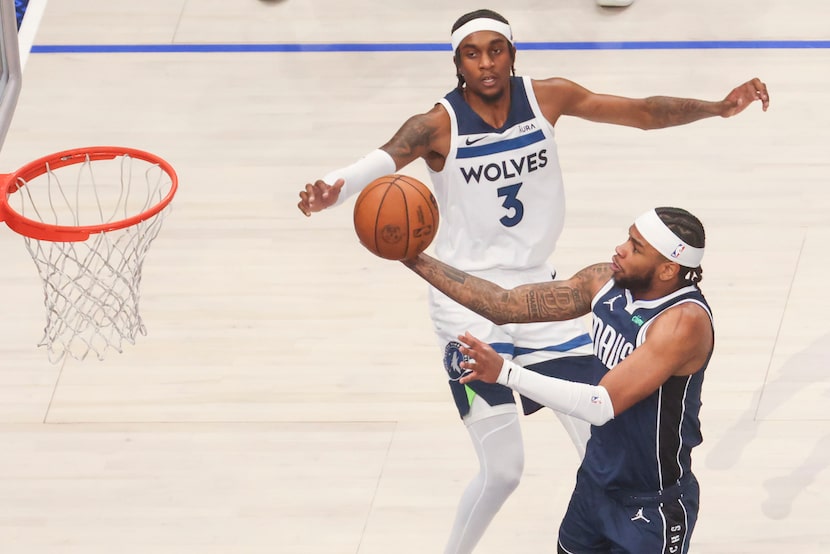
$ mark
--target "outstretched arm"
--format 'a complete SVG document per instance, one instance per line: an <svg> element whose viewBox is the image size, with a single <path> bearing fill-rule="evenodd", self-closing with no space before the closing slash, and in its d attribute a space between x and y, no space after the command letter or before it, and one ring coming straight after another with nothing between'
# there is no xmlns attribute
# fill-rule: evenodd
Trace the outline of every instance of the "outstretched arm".
<svg viewBox="0 0 830 554"><path fill-rule="evenodd" d="M299 192L300 200L298 207L304 215L309 216L313 213L341 203L348 197L361 191L364 187L377 178L393 173L420 157L428 161L448 149L448 135L450 127L449 117L443 106L437 105L427 113L411 116L390 140L379 149L374 151L349 166L332 171L322 178L308 184Z"/></svg>
<svg viewBox="0 0 830 554"><path fill-rule="evenodd" d="M564 320L578 317L589 313L593 296L611 276L610 263L595 264L580 271L570 279L525 285L507 290L491 282L476 277L447 265L425 254L421 254L416 258L402 262L436 288L457 302L497 324Z"/></svg>
<svg viewBox="0 0 830 554"><path fill-rule="evenodd" d="M761 101L763 111L768 110L769 96L766 84L756 77L734 88L722 101L711 101L663 96L656 96L640 99L594 93L575 83L561 78L534 82L534 87L545 114L554 124L560 115L569 115L597 122L623 125L648 130L683 125L706 118L718 116L726 118L739 114L755 101Z"/></svg>
<svg viewBox="0 0 830 554"><path fill-rule="evenodd" d="M686 303L669 309L658 317L648 330L645 342L605 374L598 386L576 383L542 375L505 360L488 345L468 333L458 338L465 346L460 351L471 359L460 363L461 367L470 372L459 380L466 383L476 379L491 383L497 382L512 388L521 394L563 413L570 414L599 426L650 395L671 377L690 375L700 370L705 364L712 350L714 340L710 317L698 304Z"/></svg>

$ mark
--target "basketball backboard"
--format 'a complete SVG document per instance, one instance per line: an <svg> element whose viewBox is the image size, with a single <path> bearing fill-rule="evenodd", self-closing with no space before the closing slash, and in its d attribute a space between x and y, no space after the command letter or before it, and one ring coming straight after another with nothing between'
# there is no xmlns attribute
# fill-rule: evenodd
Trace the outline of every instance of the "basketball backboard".
<svg viewBox="0 0 830 554"><path fill-rule="evenodd" d="M0 0L0 149L7 134L17 102L21 87L22 76L17 31L17 21L14 0Z"/></svg>

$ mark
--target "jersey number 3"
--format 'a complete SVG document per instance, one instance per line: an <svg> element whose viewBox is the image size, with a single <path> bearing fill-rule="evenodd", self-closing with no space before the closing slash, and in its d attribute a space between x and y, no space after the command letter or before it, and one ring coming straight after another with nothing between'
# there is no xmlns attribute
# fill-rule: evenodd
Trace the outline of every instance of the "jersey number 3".
<svg viewBox="0 0 830 554"><path fill-rule="evenodd" d="M523 203L518 198L518 193L523 183L516 184L502 187L496 190L499 198L504 198L502 206L508 210L512 210L512 215L506 215L500 218L500 222L507 227L512 227L516 225L523 219L524 209Z"/></svg>

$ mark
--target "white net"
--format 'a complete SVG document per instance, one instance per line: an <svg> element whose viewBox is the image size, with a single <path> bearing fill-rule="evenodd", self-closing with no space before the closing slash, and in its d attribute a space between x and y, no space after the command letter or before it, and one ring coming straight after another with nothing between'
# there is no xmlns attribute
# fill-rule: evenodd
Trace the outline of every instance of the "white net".
<svg viewBox="0 0 830 554"><path fill-rule="evenodd" d="M174 180L160 165L129 155L122 155L109 159L91 159L87 155L82 163L55 167L47 166L44 174L20 183L17 192L9 196L9 206L28 219L51 225L74 228L112 224L112 230L92 232L86 240L66 242L25 237L25 242L43 280L47 320L40 346L47 347L50 361L57 363L67 355L83 361L91 352L101 360L109 349L121 352L125 341L133 345L138 334L147 335L139 310L142 265L151 243L157 237L170 205L145 219L124 226L120 223L145 212L157 205L170 193Z"/></svg>

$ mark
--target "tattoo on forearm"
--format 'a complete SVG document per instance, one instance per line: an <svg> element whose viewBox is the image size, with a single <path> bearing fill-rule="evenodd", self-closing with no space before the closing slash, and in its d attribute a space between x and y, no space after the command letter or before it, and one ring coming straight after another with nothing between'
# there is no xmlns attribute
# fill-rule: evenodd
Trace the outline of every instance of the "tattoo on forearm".
<svg viewBox="0 0 830 554"><path fill-rule="evenodd" d="M465 272L450 267L446 267L443 269L443 273L447 278L460 284L465 284L467 275Z"/></svg>
<svg viewBox="0 0 830 554"><path fill-rule="evenodd" d="M530 290L526 297L527 301L528 314L532 316L540 314L541 310L539 304L539 300L536 293Z"/></svg>
<svg viewBox="0 0 830 554"><path fill-rule="evenodd" d="M654 96L646 99L649 111L660 126L666 126L681 125L695 121L707 117L715 115L714 111L711 108L711 103L693 99L689 99L660 96Z"/></svg>
<svg viewBox="0 0 830 554"><path fill-rule="evenodd" d="M418 258L404 262L410 269L457 302L491 320L497 320L507 315L505 307L509 299L507 293L497 285L470 275L427 256L423 255Z"/></svg>
<svg viewBox="0 0 830 554"><path fill-rule="evenodd" d="M537 283L518 287L508 291L495 284L468 274L422 254L418 259L403 262L413 271L457 302L498 324L562 320L575 318L589 313L591 298L598 282L605 282L611 275L610 264L597 264L582 270L573 278L566 281Z"/></svg>
<svg viewBox="0 0 830 554"><path fill-rule="evenodd" d="M528 312L527 316L529 320L534 321L569 319L581 315L582 304L580 291L568 286L556 286L538 294L535 290L529 290L526 296Z"/></svg>

